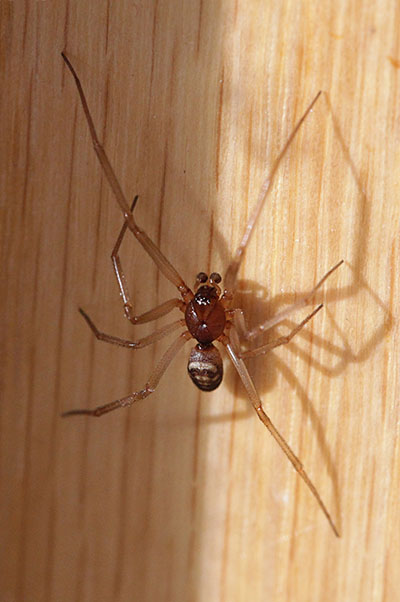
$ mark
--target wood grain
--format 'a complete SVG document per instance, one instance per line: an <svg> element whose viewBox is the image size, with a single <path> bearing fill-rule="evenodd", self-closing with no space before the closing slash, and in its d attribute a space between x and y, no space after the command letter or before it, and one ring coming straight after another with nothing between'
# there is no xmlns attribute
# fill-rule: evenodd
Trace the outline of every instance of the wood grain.
<svg viewBox="0 0 400 602"><path fill-rule="evenodd" d="M400 520L399 287L400 232L398 183L400 179L400 11L398 2L294 1L97 1L9 2L1 1L1 301L2 331L0 452L1 600L149 602L379 601L400 599ZM80 74L100 136L129 199L138 194L137 220L191 285L198 270L223 271L240 237L266 171L298 119L319 88L324 93L285 157L243 265L237 303L244 307L252 325L306 293L324 272L342 258L346 261L317 298L326 307L291 344L247 363L268 412L304 464L339 526L342 537L337 541L309 492L254 414L227 360L225 383L213 394L198 393L187 377L184 351L173 363L156 393L144 403L97 420L80 417L61 420L60 411L105 403L142 387L166 343L135 352L96 341L76 309L83 307L103 331L131 338L151 333L153 325L134 328L124 319L109 256L122 220L94 154L74 84L59 55L65 49ZM136 310L140 313L175 294L131 236L121 251ZM274 334L289 330L285 323Z"/></svg>

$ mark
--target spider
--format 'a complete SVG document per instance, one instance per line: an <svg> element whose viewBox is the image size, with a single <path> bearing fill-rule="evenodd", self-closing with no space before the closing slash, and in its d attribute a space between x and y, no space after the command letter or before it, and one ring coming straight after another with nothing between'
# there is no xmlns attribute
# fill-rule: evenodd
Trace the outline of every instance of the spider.
<svg viewBox="0 0 400 602"><path fill-rule="evenodd" d="M124 222L111 255L112 261L124 307L125 316L134 325L153 321L178 308L185 317L164 326L150 335L135 341L126 340L99 331L87 314L80 308L81 313L98 340L137 350L154 343L180 328L185 329L166 351L152 372L144 388L118 400L90 409L74 409L64 412L62 416L85 415L98 417L122 407L128 407L153 393L172 360L189 339L194 339L197 343L190 353L187 370L194 384L203 391L214 391L221 383L223 376L223 364L220 352L213 343L217 341L226 351L242 382L251 403L258 417L274 438L312 493L335 534L339 538L338 531L316 488L308 476L300 461L268 417L245 364L244 359L264 354L281 345L287 344L324 306L319 305L288 334L261 346L245 351L241 348L239 334L248 341L283 321L295 310L308 304L315 293L325 281L344 261L339 262L326 273L305 297L252 330L247 330L242 309L231 308L237 285L238 272L258 218L268 196L279 164L299 129L321 94L317 94L297 123L271 168L261 188L257 202L251 214L240 243L225 273L223 288L219 287L223 279L219 273L214 272L209 275L203 272L197 274L193 292L187 285L177 271L145 232L138 227L133 214L138 197L129 205L104 149L99 141L80 80L67 56L62 52L62 56L75 81L90 132L94 148L103 171L124 217ZM163 275L177 288L181 298L173 298L138 316L134 315L126 280L119 256L119 249L127 229L131 231Z"/></svg>

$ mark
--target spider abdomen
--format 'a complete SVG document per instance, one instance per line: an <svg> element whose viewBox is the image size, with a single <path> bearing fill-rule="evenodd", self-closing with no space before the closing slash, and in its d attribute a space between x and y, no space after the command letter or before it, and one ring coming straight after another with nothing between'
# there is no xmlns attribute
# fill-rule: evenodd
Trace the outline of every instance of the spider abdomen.
<svg viewBox="0 0 400 602"><path fill-rule="evenodd" d="M223 365L221 356L218 350L213 344L205 345L198 344L191 352L187 366L188 372L194 384L203 391L211 391L216 389L222 381L223 375Z"/></svg>
<svg viewBox="0 0 400 602"><path fill-rule="evenodd" d="M196 293L193 299L188 303L185 313L185 319L187 327L191 335L201 344L209 344L220 336L224 331L226 320L225 312L224 308L219 300L218 294L215 288L210 286L201 286Z"/></svg>

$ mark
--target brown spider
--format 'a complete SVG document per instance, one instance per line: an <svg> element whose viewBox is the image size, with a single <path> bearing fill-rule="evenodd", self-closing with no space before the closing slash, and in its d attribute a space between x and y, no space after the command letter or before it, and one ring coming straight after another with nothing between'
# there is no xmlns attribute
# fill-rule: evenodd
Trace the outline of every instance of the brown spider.
<svg viewBox="0 0 400 602"><path fill-rule="evenodd" d="M111 256L123 303L126 316L133 325L156 320L178 307L184 314L184 318L166 325L152 334L137 341L130 341L100 332L85 312L79 310L98 339L114 344L135 349L154 343L180 327L186 328L164 354L149 378L144 388L116 401L91 409L76 409L65 412L63 416L82 414L97 417L116 409L129 406L153 393L171 361L188 340L195 339L197 343L190 355L187 368L190 376L195 385L203 391L212 391L218 387L223 378L223 365L221 355L212 342L217 341L222 344L239 375L249 398L259 418L269 431L311 491L329 522L336 536L340 536L335 524L298 458L277 430L263 409L261 401L243 359L264 354L276 347L288 343L321 308L321 304L287 335L254 349L241 351L239 334L249 340L284 320L293 311L307 304L329 275L341 265L341 261L328 271L307 296L252 330L246 330L242 309L231 309L233 297L236 290L237 276L244 254L265 201L271 189L272 182L280 162L304 120L311 110L321 93L319 92L296 125L266 178L261 189L257 203L251 215L238 248L225 274L223 293L219 285L222 279L219 273L213 273L209 276L202 271L197 275L194 292L188 287L179 274L145 232L137 226L133 213L138 196L130 208L106 154L98 139L94 125L80 81L68 58L62 53L63 58L74 78L89 128L94 148L106 177L123 214L125 220ZM177 287L182 299L174 298L139 316L134 315L125 277L119 257L119 248L128 227L163 275Z"/></svg>

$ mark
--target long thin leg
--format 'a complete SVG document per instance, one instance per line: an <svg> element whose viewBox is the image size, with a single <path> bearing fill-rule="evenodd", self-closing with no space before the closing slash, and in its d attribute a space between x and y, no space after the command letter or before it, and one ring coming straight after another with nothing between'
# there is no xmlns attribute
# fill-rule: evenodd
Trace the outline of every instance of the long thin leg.
<svg viewBox="0 0 400 602"><path fill-rule="evenodd" d="M278 313L268 320L248 331L245 321L243 309L231 309L227 310L227 314L231 317L233 317L235 326L241 337L247 340L251 340L263 333L267 331L274 326L280 323L287 318L294 312L310 303L312 298L316 292L322 285L325 281L344 261L342 260L327 272L307 295L284 310Z"/></svg>
<svg viewBox="0 0 400 602"><path fill-rule="evenodd" d="M309 304L313 296L331 274L340 266L345 262L341 260L327 272L307 295L300 300L284 310L280 312L273 317L262 324L249 331L246 336L246 340L250 340L256 338L260 333L264 332L283 321L285 319L295 311Z"/></svg>
<svg viewBox="0 0 400 602"><path fill-rule="evenodd" d="M104 405L96 407L95 409L78 409L67 411L62 414L63 417L74 415L86 415L98 417L113 410L123 407L129 407L134 403L147 397L154 392L159 382L172 360L183 346L191 337L190 333L187 331L180 335L164 354L151 375L144 388L125 397Z"/></svg>
<svg viewBox="0 0 400 602"><path fill-rule="evenodd" d="M166 278L175 285L185 300L193 298L193 294L187 286L179 274L158 248L143 230L139 229L132 214L128 203L113 169L107 156L98 138L81 83L72 65L66 56L63 51L61 54L75 81L87 122L95 151L107 180L114 194L116 200L123 214L128 227L149 255Z"/></svg>
<svg viewBox="0 0 400 602"><path fill-rule="evenodd" d="M184 312L185 305L183 301L177 298L173 298L167 301L166 301L152 309L138 316L133 315L132 310L132 306L126 305L124 303L124 308L125 314L132 324L141 324L152 321L156 320L161 317L169 313L176 308L180 309Z"/></svg>
<svg viewBox="0 0 400 602"><path fill-rule="evenodd" d="M271 189L274 178L280 163L298 131L308 114L309 114L321 93L321 90L315 97L306 110L303 115L297 123L280 153L274 162L264 181L259 194L256 206L251 214L241 241L231 262L226 272L224 280L225 292L226 297L229 299L235 290L236 286L237 276L245 251L248 245L256 223L260 213L263 208Z"/></svg>
<svg viewBox="0 0 400 602"><path fill-rule="evenodd" d="M136 341L127 340L99 331L91 319L81 307L79 310L98 340L104 341L113 344L133 349L139 349L154 343L160 340L178 328L185 326L185 320L182 319L166 325L151 334Z"/></svg>
<svg viewBox="0 0 400 602"><path fill-rule="evenodd" d="M127 224L125 220L116 242L111 255L113 266L120 292L120 295L123 301L125 315L133 325L139 324L155 320L167 314L175 308L179 308L184 312L185 305L182 300L177 298L171 299L161 304L155 308L138 316L134 315L133 309L126 279L119 256L119 250L123 239L127 229ZM134 199L130 209L133 211L139 197L137 195Z"/></svg>
<svg viewBox="0 0 400 602"><path fill-rule="evenodd" d="M226 336L226 340L221 340L225 345L230 358L236 369L240 377L252 404L259 418L269 431L288 458L295 469L299 474L313 494L336 536L340 536L336 527L316 488L305 471L301 462L277 430L264 410L260 399L243 360L238 357Z"/></svg>
<svg viewBox="0 0 400 602"><path fill-rule="evenodd" d="M257 348L240 353L240 357L243 359L253 358L259 355L265 354L271 350L281 345L289 343L292 338L311 320L314 315L322 309L323 305L321 304L288 334L289 335L279 337L277 339Z"/></svg>

